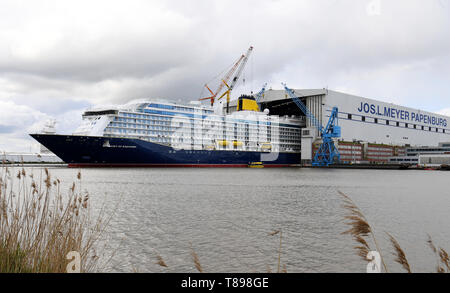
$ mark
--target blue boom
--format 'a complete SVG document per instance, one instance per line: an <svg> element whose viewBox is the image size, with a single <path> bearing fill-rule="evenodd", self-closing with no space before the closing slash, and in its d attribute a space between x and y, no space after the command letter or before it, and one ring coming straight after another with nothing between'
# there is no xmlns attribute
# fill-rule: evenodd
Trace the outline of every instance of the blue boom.
<svg viewBox="0 0 450 293"><path fill-rule="evenodd" d="M338 125L338 107L333 107L329 120L325 128L321 123L309 110L303 103L295 94L293 90L288 88L286 84L282 84L285 90L290 97L306 116L310 120L312 125L318 129L323 141L318 150L314 156L312 163L313 166L328 166L331 164L338 163L340 160L340 155L338 150L334 144L333 138L339 138L341 135L341 129Z"/></svg>
<svg viewBox="0 0 450 293"><path fill-rule="evenodd" d="M257 103L259 103L265 92L265 89L267 85L267 84L266 82L263 86L263 88L256 94L255 95L255 99Z"/></svg>

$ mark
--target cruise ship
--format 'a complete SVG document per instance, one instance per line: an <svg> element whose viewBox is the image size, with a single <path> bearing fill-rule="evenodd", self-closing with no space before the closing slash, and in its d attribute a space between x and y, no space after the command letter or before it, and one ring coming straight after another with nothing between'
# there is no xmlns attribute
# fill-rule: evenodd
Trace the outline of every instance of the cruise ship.
<svg viewBox="0 0 450 293"><path fill-rule="evenodd" d="M217 106L204 105L198 100L185 105L156 100L134 101L124 105L92 108L85 111L82 115L82 123L72 135L38 133L30 135L65 162L71 167L245 167L255 165L269 167L284 167L300 164L301 128L301 117L270 115L268 108L261 112L254 97L244 95L238 98L236 109L231 114L226 112L219 102Z"/></svg>

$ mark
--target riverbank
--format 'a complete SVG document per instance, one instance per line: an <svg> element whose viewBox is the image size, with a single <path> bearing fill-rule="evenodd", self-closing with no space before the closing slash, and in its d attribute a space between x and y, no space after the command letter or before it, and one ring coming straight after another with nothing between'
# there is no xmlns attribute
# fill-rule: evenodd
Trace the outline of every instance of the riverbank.
<svg viewBox="0 0 450 293"><path fill-rule="evenodd" d="M434 166L419 166L415 165L393 164L336 164L331 166L322 167L307 165L298 165L298 167L305 168L314 168L318 169L322 168L327 169L366 169L371 170L369 169L376 170L415 170L424 171L433 170L446 171L450 171L450 166L446 165Z"/></svg>

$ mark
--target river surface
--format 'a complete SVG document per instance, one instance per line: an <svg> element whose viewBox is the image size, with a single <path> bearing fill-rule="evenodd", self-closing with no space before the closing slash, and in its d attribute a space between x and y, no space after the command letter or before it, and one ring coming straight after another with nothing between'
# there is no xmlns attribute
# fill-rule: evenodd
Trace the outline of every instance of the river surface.
<svg viewBox="0 0 450 293"><path fill-rule="evenodd" d="M100 270L107 272L196 272L191 252L195 251L205 272L277 272L280 235L270 236L271 231L282 230L281 268L284 264L288 272L366 272L366 264L355 252L353 248L356 244L349 235L340 234L348 228L344 223L345 212L338 191L342 191L352 198L361 209L374 229L383 254L391 271L402 272L401 267L393 261L392 250L386 232L393 234L404 250L414 272L435 272L436 260L427 244L428 234L432 236L435 244L450 250L450 172L432 171L314 169L303 168L265 169L227 169L167 168L131 169L82 169L82 189L89 191L91 202L98 207L105 203L115 210L105 235L108 239L103 258L110 257ZM68 186L75 180L79 169L50 168L51 174ZM162 256L168 268L157 265L157 256ZM35 174L41 172L41 168L31 168Z"/></svg>

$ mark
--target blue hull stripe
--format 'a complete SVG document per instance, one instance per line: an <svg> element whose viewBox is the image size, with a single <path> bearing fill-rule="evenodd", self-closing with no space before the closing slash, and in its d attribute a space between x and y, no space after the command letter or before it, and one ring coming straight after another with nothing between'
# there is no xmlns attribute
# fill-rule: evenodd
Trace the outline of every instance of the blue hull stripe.
<svg viewBox="0 0 450 293"><path fill-rule="evenodd" d="M294 165L300 163L300 153L279 153L275 161L266 161L262 160L263 153L266 157L268 153L243 151L203 150L176 150L171 147L137 139L82 136L60 135L32 134L31 136L50 150L68 164L79 164L118 165L122 164L127 165L237 165L246 165L252 162L262 162L266 165Z"/></svg>

